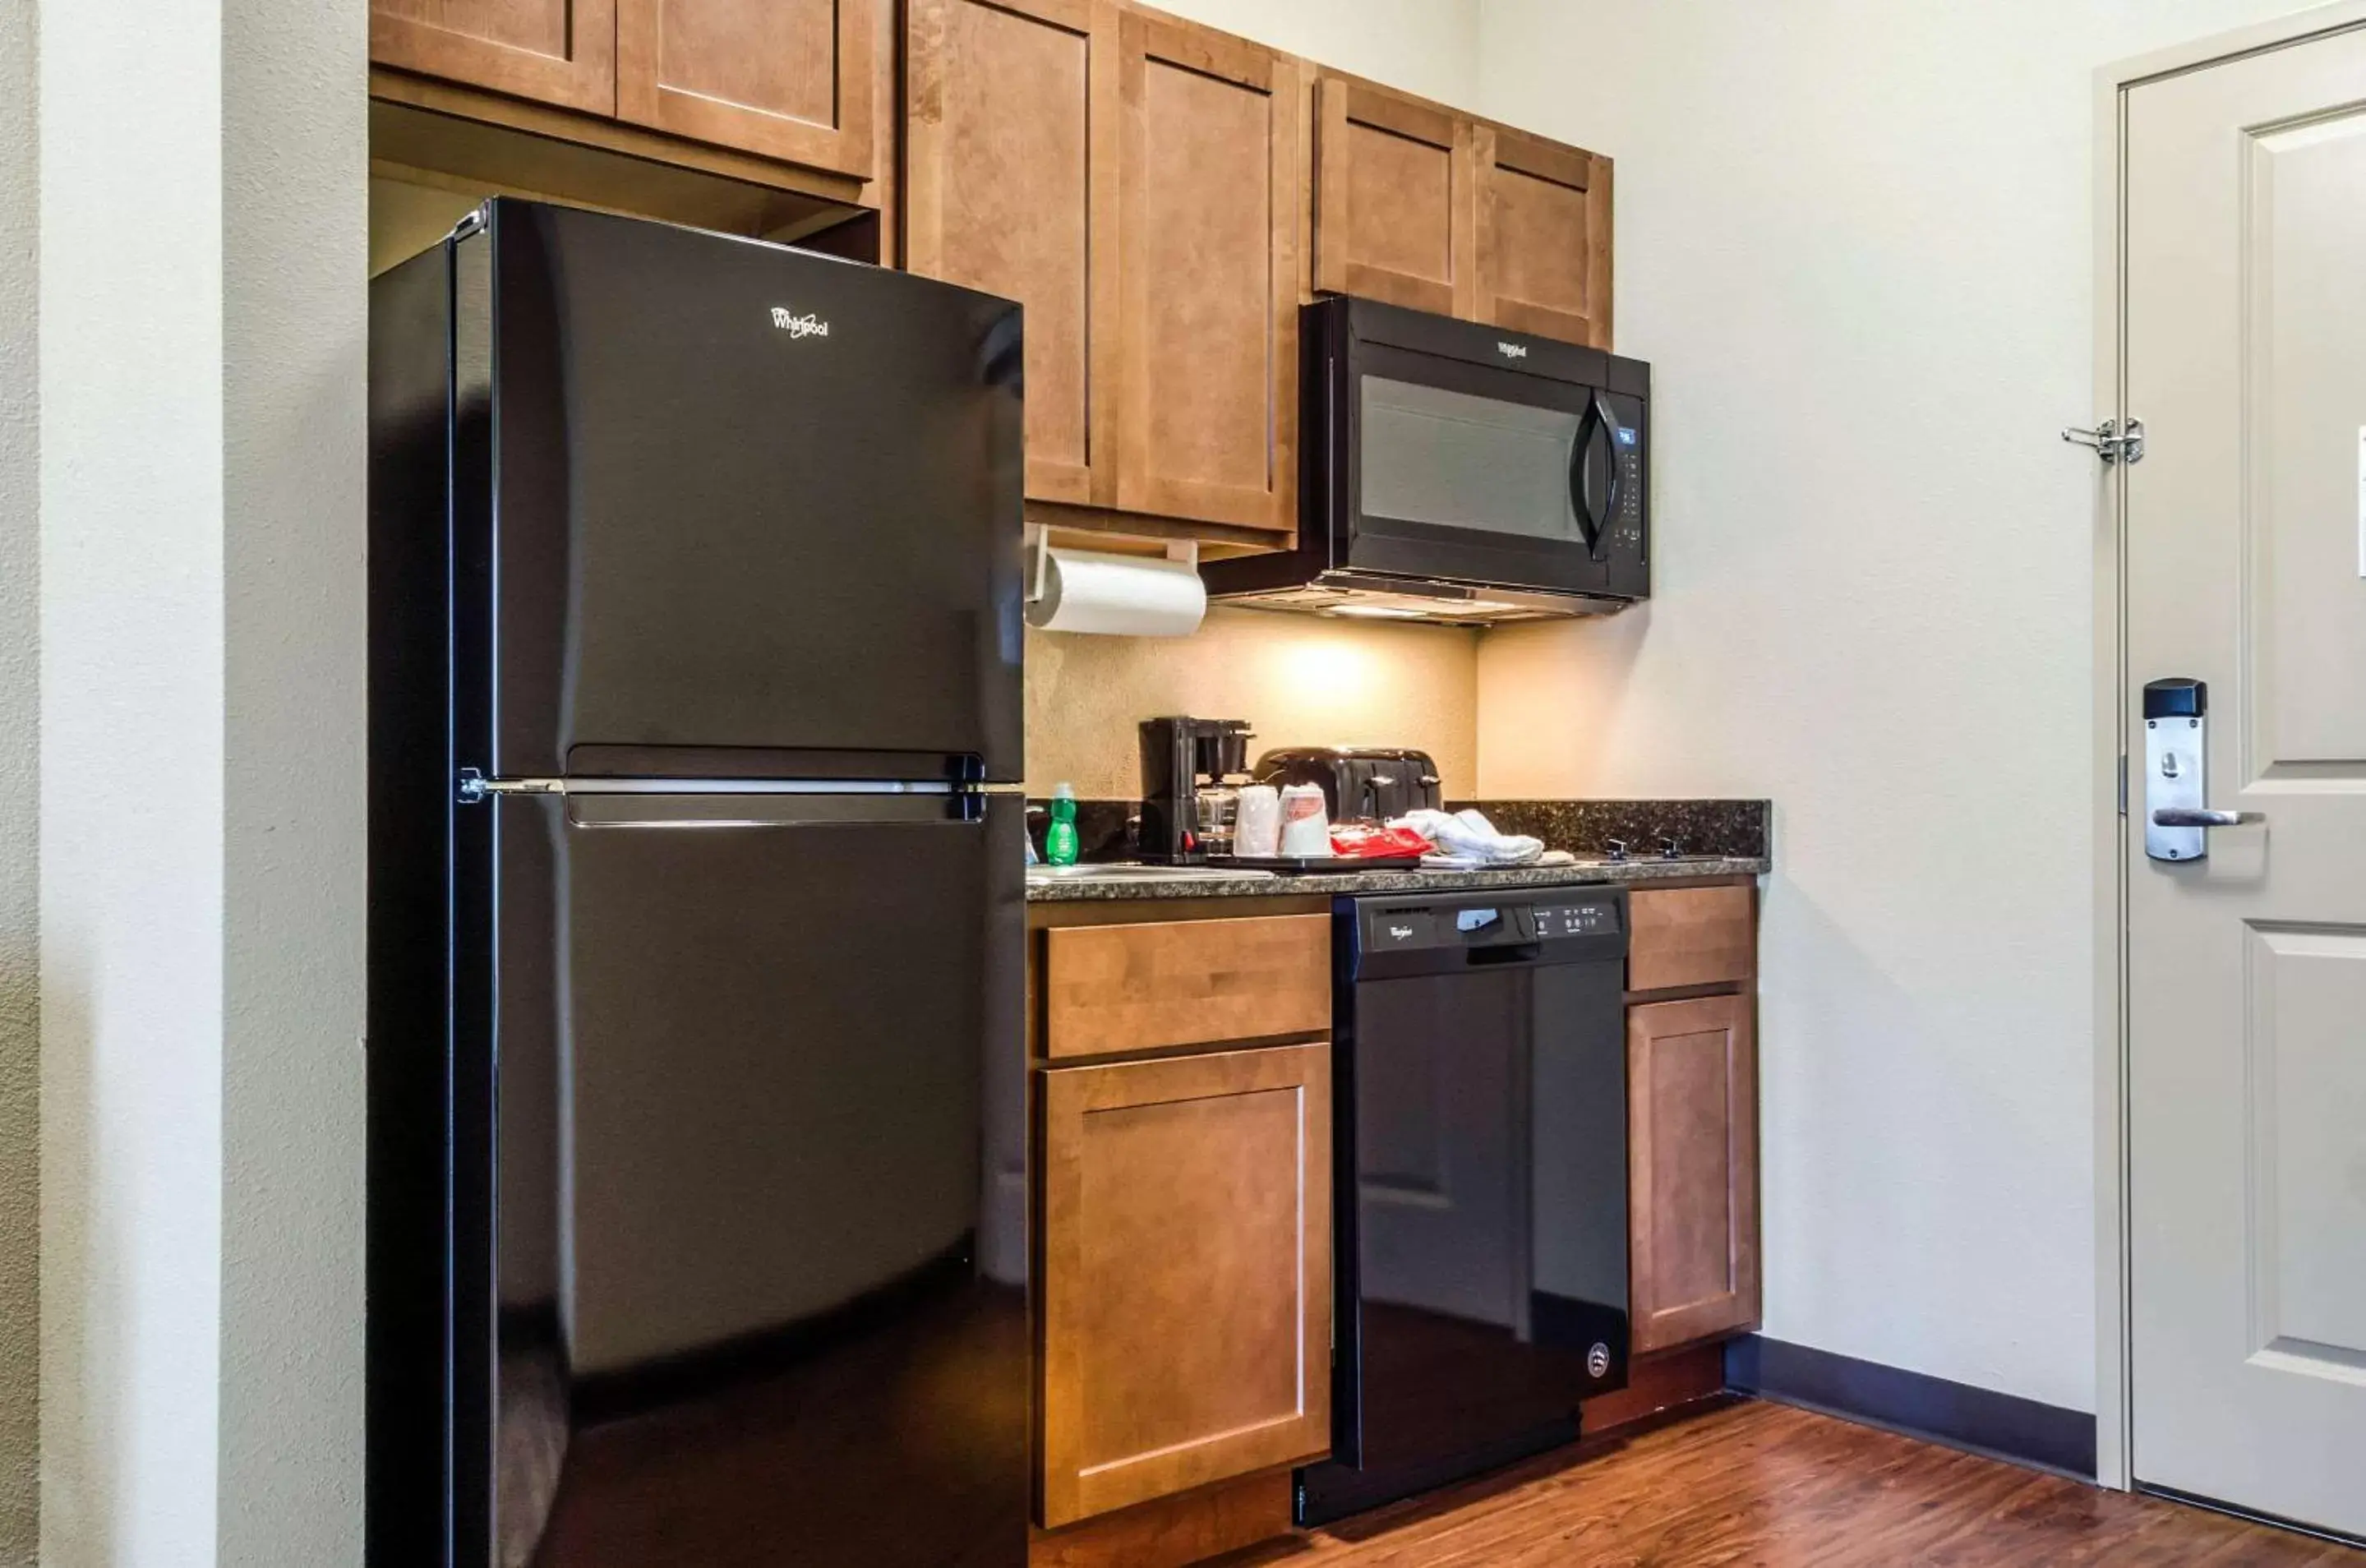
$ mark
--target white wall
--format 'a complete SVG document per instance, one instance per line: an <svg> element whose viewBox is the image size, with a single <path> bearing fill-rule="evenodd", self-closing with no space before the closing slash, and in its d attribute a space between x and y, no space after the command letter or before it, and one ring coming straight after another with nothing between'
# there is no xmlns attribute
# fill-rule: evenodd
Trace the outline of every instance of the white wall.
<svg viewBox="0 0 2366 1568"><path fill-rule="evenodd" d="M223 760L224 763L221 1380L219 1561L224 1563L357 1563L362 1538L365 909L367 0L222 0Z"/></svg>
<svg viewBox="0 0 2366 1568"><path fill-rule="evenodd" d="M220 1258L221 1005L221 408L219 8L160 6L142 28L124 28L110 6L41 6L41 355L43 1219L43 1560L65 1564L169 1561L214 1538Z"/></svg>
<svg viewBox="0 0 2366 1568"><path fill-rule="evenodd" d="M2090 545L2093 458L2055 439L2092 412L2092 70L2118 58L2296 8L2283 0L1986 0L1977 6L1869 0L1483 0L1480 84L1485 113L1601 150L1617 160L1617 347L1654 364L1655 601L1611 622L1491 634L1481 650L1481 787L1486 795L1769 795L1777 802L1776 869L1765 903L1761 1055L1767 1335L2083 1410L2095 1406L2090 836Z"/></svg>
<svg viewBox="0 0 2366 1568"><path fill-rule="evenodd" d="M362 465L366 16L362 0L208 0L142 9L135 27L118 7L49 0L40 10L41 1122L41 1556L43 1562L354 1562L360 1555Z"/></svg>
<svg viewBox="0 0 2366 1568"><path fill-rule="evenodd" d="M0 1566L18 1568L35 1562L38 1538L38 1145L39 1063L38 948L38 659L39 571L36 312L38 209L35 39L30 6L0 6Z"/></svg>

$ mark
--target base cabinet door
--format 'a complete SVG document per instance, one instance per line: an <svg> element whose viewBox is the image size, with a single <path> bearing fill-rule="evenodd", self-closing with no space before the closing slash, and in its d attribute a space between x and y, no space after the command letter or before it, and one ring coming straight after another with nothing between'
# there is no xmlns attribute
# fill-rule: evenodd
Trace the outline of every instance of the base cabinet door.
<svg viewBox="0 0 2366 1568"><path fill-rule="evenodd" d="M370 55L373 62L564 107L605 115L616 112L616 0L370 0Z"/></svg>
<svg viewBox="0 0 2366 1568"><path fill-rule="evenodd" d="M1049 1528L1211 1483L1318 1456L1329 1448L1331 1345L1329 1045L1316 1043L1049 1070L1040 1074L1040 1520Z"/></svg>
<svg viewBox="0 0 2366 1568"><path fill-rule="evenodd" d="M876 27L878 7L870 0L612 0L616 7L616 110L619 118L648 128L744 152L863 178L873 174L873 97L880 69L875 51L889 44Z"/></svg>
<svg viewBox="0 0 2366 1568"><path fill-rule="evenodd" d="M1752 997L1730 995L1634 1006L1628 1010L1631 1348L1639 1355L1752 1326L1760 1313L1756 1068Z"/></svg>
<svg viewBox="0 0 2366 1568"><path fill-rule="evenodd" d="M1608 160L1505 128L1483 126L1477 130L1479 320L1512 330L1604 348L1611 348L1611 166Z"/></svg>

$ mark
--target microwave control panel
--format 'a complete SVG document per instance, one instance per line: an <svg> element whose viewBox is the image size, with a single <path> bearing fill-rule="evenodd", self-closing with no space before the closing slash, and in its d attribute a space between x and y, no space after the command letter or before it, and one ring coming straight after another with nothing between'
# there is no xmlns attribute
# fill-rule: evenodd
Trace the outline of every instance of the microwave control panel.
<svg viewBox="0 0 2366 1568"><path fill-rule="evenodd" d="M1615 430L1613 457L1617 466L1620 500L1609 522L1614 547L1640 554L1642 548L1644 468L1640 429L1624 423Z"/></svg>

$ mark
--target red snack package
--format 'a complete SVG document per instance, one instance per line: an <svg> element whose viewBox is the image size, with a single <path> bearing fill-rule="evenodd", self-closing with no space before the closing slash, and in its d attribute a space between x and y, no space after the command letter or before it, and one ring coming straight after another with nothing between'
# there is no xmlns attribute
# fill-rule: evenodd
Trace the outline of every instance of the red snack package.
<svg viewBox="0 0 2366 1568"><path fill-rule="evenodd" d="M1331 840L1334 855L1344 858L1395 858L1425 855L1433 851L1432 842L1409 828L1389 828L1365 822L1342 822L1332 827Z"/></svg>

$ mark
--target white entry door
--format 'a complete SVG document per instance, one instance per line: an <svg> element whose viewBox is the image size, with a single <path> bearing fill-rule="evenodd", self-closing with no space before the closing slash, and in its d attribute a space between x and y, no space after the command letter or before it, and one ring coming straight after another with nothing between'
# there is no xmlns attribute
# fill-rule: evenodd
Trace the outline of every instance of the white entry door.
<svg viewBox="0 0 2366 1568"><path fill-rule="evenodd" d="M2366 1536L2366 30L2349 30L2146 83L2125 93L2124 409L2146 422L2149 451L2124 472L2129 747L2128 902L2133 1466L2137 1482L2353 1536ZM2159 752L2178 753L2191 780L2194 736L2207 735L2204 804L2261 819L2192 834L2175 862L2146 856L2146 800ZM2174 677L2207 682L2206 730L2169 714L2148 761L2142 687Z"/></svg>

